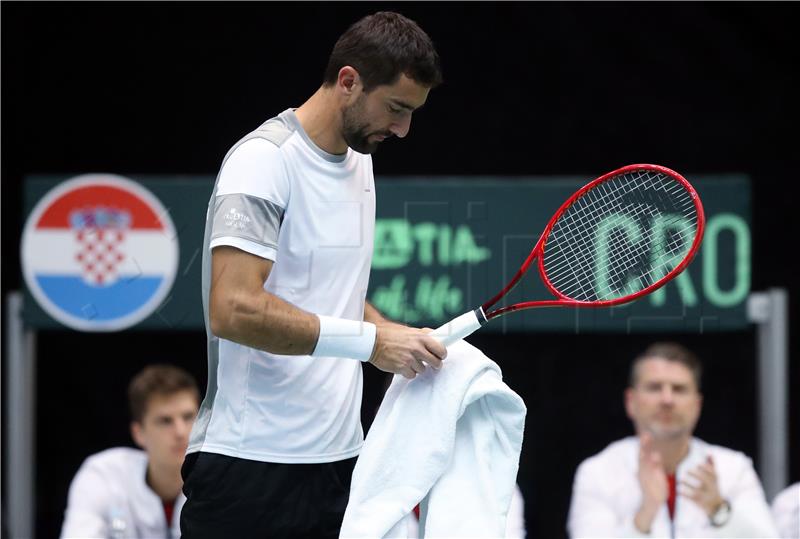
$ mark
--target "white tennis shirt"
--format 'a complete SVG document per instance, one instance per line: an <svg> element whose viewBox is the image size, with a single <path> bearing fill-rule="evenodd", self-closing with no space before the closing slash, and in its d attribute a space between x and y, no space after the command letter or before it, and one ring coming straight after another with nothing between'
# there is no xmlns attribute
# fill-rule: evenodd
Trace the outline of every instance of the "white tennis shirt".
<svg viewBox="0 0 800 539"><path fill-rule="evenodd" d="M191 435L188 452L204 451L253 460L286 463L331 462L357 456L363 441L360 414L362 391L362 366L356 359L277 355L212 336L208 320L211 250L222 245L231 246L275 262L263 289L311 313L362 321L374 242L375 194L371 157L348 149L345 155L332 155L317 147L304 131L290 108L238 142L224 159L208 209L203 255L203 298L208 339L209 386Z"/></svg>
<svg viewBox="0 0 800 539"><path fill-rule="evenodd" d="M186 499L181 493L175 501L171 522L167 524L162 500L146 483L147 457L144 451L123 447L106 450L88 457L77 472L70 486L67 507L61 533L62 539L83 538L105 538L114 539L131 538L152 539L180 537L179 521L181 509Z"/></svg>

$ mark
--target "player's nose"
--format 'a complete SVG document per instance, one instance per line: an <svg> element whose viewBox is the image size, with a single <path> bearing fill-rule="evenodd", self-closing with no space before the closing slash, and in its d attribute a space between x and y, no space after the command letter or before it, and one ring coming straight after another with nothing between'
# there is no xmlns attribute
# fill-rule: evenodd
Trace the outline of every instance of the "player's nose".
<svg viewBox="0 0 800 539"><path fill-rule="evenodd" d="M393 134L399 138L403 138L407 135L410 130L411 116L409 115L398 121L394 123L390 126L390 130Z"/></svg>

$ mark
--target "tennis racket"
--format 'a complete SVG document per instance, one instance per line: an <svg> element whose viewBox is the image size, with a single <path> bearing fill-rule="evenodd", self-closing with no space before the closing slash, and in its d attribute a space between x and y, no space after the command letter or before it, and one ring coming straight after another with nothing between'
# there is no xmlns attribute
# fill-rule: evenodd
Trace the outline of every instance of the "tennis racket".
<svg viewBox="0 0 800 539"><path fill-rule="evenodd" d="M458 317L436 329L431 335L446 346L472 333L491 320L511 312L540 307L562 306L581 307L607 307L627 303L656 290L681 273L688 265L698 250L702 239L705 221L702 204L694 188L678 173L658 165L636 164L623 167L597 178L573 194L556 212L517 273L500 292L477 308ZM494 306L515 287L536 260L540 277L554 298L523 302L501 307Z"/></svg>

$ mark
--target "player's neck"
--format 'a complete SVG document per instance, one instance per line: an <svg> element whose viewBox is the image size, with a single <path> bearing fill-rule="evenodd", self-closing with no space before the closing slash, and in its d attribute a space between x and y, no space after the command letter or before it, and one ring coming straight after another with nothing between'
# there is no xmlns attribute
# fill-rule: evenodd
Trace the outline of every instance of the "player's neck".
<svg viewBox="0 0 800 539"><path fill-rule="evenodd" d="M341 134L341 114L333 91L321 87L301 106L295 112L302 127L314 143L326 152L337 155L346 153L347 145Z"/></svg>
<svg viewBox="0 0 800 539"><path fill-rule="evenodd" d="M661 454L664 469L667 474L674 474L681 461L688 455L689 450L690 436L677 438L654 440L653 445L656 450Z"/></svg>
<svg viewBox="0 0 800 539"><path fill-rule="evenodd" d="M179 495L181 491L183 483L180 473L180 468L176 468L167 466L160 466L149 460L147 470L146 481L148 485L159 497L163 502L173 502Z"/></svg>

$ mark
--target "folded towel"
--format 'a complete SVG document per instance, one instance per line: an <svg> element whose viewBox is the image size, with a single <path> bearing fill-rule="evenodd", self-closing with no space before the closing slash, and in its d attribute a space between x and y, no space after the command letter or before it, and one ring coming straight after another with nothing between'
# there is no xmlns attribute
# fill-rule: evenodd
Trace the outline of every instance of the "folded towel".
<svg viewBox="0 0 800 539"><path fill-rule="evenodd" d="M410 381L396 374L386 394L368 435L354 470L349 501L340 534L344 538L406 537L406 517L419 502L421 507L420 523L421 537L503 537L506 529L506 518L515 486L522 441L526 409L522 399L503 382L500 368L479 350L462 340L450 346L441 371L430 369Z"/></svg>

